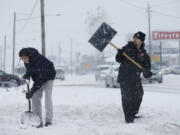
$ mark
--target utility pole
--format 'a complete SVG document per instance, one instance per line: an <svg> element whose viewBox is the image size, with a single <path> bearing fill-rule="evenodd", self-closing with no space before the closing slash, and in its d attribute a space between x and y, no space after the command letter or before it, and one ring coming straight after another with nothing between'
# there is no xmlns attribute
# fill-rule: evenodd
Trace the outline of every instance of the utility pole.
<svg viewBox="0 0 180 135"><path fill-rule="evenodd" d="M148 25L149 39L149 52L150 58L152 55L152 48L151 35L151 14L150 3L148 3Z"/></svg>
<svg viewBox="0 0 180 135"><path fill-rule="evenodd" d="M2 47L0 45L0 63L1 61L0 65L0 69L2 69Z"/></svg>
<svg viewBox="0 0 180 135"><path fill-rule="evenodd" d="M72 39L70 39L70 62L71 72L71 76L72 74Z"/></svg>
<svg viewBox="0 0 180 135"><path fill-rule="evenodd" d="M58 56L59 62L59 66L61 66L61 45L59 41L58 50Z"/></svg>
<svg viewBox="0 0 180 135"><path fill-rule="evenodd" d="M6 69L6 34L4 37L4 72Z"/></svg>
<svg viewBox="0 0 180 135"><path fill-rule="evenodd" d="M16 30L16 12L14 12L14 17L13 30L13 57L12 70L12 74L14 74L15 64L15 44Z"/></svg>
<svg viewBox="0 0 180 135"><path fill-rule="evenodd" d="M160 41L160 65L162 68L162 41Z"/></svg>
<svg viewBox="0 0 180 135"><path fill-rule="evenodd" d="M179 41L179 67L180 65L180 39Z"/></svg>
<svg viewBox="0 0 180 135"><path fill-rule="evenodd" d="M45 22L44 9L44 0L40 0L40 4L41 14L41 33L42 47L42 55L45 56L46 56L46 52L45 41Z"/></svg>

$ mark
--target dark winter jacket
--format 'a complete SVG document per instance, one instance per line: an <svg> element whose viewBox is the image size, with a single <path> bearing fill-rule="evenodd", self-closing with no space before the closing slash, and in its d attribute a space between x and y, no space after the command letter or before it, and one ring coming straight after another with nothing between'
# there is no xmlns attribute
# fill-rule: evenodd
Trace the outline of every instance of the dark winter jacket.
<svg viewBox="0 0 180 135"><path fill-rule="evenodd" d="M55 78L56 73L55 71L54 64L45 57L40 54L36 49L32 48L26 48L30 55L29 56L29 63L25 64L26 70L26 74L24 75L29 76L30 76L34 82L33 86L31 90L32 93L36 92L37 90L41 88L42 84L49 80L54 80Z"/></svg>
<svg viewBox="0 0 180 135"><path fill-rule="evenodd" d="M126 82L135 81L140 83L140 74L142 71L133 63L126 58L124 57L122 53L124 52L134 60L141 65L144 69L149 70L151 69L151 64L149 55L147 54L145 49L144 48L144 43L138 50L136 47L133 42L127 42L129 43L117 52L119 52L116 56L116 61L120 63L121 63L119 70L118 81L120 82L124 81Z"/></svg>

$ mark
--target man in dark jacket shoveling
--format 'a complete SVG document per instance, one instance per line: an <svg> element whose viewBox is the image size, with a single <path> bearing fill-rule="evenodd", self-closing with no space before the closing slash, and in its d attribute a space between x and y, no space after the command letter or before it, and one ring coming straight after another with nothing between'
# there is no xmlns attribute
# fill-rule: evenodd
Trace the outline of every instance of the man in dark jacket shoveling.
<svg viewBox="0 0 180 135"><path fill-rule="evenodd" d="M126 123L133 123L135 118L139 117L135 115L138 113L144 92L143 89L141 82L140 75L142 71L144 76L143 77L148 78L152 76L152 72L150 71L151 67L150 57L149 56L146 52L145 48L143 47L145 46L144 42L145 38L145 34L141 32L138 32L134 34L132 43L131 41L121 49L119 49L117 54L116 57L116 61L120 63L121 63L119 70L118 78L118 82L120 82L121 93L122 97L122 104ZM123 53L125 53L138 63L143 67L143 69L139 69L136 65L123 56Z"/></svg>
<svg viewBox="0 0 180 135"><path fill-rule="evenodd" d="M55 70L53 63L39 53L36 49L32 48L24 48L20 50L19 55L20 59L23 60L26 68L26 74L22 77L25 79L30 79L30 76L34 82L30 92L25 94L27 99L31 99L32 97L32 106L33 112L37 114L40 117L41 123L38 127L43 127L42 112L41 101L43 93L44 90L45 94L45 105L46 113L45 126L48 126L52 124L53 112L52 94L53 82L53 81L55 78L56 73Z"/></svg>

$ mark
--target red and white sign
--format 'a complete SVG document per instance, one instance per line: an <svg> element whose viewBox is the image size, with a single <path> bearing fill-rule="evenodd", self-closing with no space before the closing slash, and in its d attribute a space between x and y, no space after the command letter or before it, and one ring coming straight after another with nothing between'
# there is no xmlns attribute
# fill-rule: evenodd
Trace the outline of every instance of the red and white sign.
<svg viewBox="0 0 180 135"><path fill-rule="evenodd" d="M180 40L180 31L174 32L167 32L153 31L152 34L152 39L155 40L173 40L171 39L176 40Z"/></svg>

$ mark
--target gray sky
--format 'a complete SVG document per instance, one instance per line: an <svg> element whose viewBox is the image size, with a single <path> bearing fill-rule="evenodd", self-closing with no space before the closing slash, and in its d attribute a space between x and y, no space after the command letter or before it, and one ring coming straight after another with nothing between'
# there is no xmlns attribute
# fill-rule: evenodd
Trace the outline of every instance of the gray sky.
<svg viewBox="0 0 180 135"><path fill-rule="evenodd" d="M89 44L87 42L90 37L88 30L87 21L88 15L95 15L99 6L105 16L97 24L105 21L118 31L118 35L112 41L120 47L125 44L126 34L130 33L134 33L140 30L146 33L148 32L147 14L146 10L147 6L147 0L45 0L45 14L61 14L61 16L47 16L45 20L46 22L46 36L47 54L49 55L58 53L57 48L59 41L63 50L63 57L69 57L70 51L70 38L73 42L73 52L80 52L83 54L91 54L97 51ZM17 13L17 20L23 18L28 18L29 14L32 10L33 7L36 0L0 0L0 16L1 20L0 31L0 47L3 43L3 37L5 33L7 35L8 43L8 55L7 60L12 62L12 46L13 16L13 12L16 11ZM151 4L152 8L152 30L180 30L180 0L148 0ZM41 46L40 29L40 19L33 19L35 20L30 20L23 30L22 29L26 21L17 22L16 53L23 47L30 46L35 47L40 50ZM40 15L40 9L39 0L34 12L32 16L35 17ZM116 52L111 47L107 47L105 51L109 51ZM16 55L16 64L18 61L18 55Z"/></svg>

